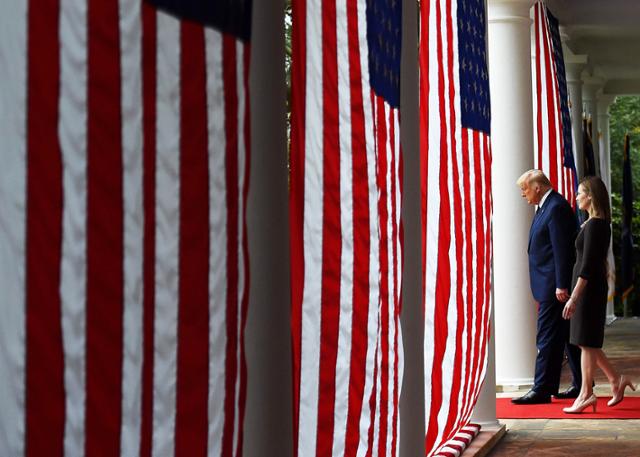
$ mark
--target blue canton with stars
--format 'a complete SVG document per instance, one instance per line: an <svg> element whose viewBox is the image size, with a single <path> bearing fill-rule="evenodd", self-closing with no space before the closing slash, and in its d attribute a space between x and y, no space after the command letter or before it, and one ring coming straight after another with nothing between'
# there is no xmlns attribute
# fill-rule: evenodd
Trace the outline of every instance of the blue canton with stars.
<svg viewBox="0 0 640 457"><path fill-rule="evenodd" d="M565 68L559 32L559 24L557 20L547 8L548 23L552 41L553 53L558 81L560 97L561 116L563 128L563 166L570 168L575 168L574 160L572 150L572 129L569 109L568 104L568 95Z"/></svg>
<svg viewBox="0 0 640 457"><path fill-rule="evenodd" d="M367 0L366 16L367 20L367 37L369 56L368 56L370 80L370 86L377 95L383 98L393 108L399 108L400 92L400 68L401 46L401 25L402 15L401 0Z"/></svg>
<svg viewBox="0 0 640 457"><path fill-rule="evenodd" d="M490 105L489 78L487 66L486 45L485 9L484 0L459 0L457 9L458 29L458 43L459 65L461 120L462 127L481 131L490 135Z"/></svg>
<svg viewBox="0 0 640 457"><path fill-rule="evenodd" d="M249 41L251 33L251 22L252 0L147 0L147 2L164 11L182 20L188 20L217 29L221 32L230 34L244 41Z"/></svg>

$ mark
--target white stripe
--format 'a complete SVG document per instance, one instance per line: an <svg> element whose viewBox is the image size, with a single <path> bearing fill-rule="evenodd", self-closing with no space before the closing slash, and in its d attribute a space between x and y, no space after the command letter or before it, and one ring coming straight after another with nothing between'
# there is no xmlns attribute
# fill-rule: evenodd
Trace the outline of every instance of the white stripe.
<svg viewBox="0 0 640 457"><path fill-rule="evenodd" d="M298 441L298 456L314 455L316 449L320 344L322 256L323 200L323 129L318 127L323 125L322 74L322 16L319 2L307 3L306 18L306 45L307 59L306 63L305 126L304 202L303 242L304 246L304 281L302 307L301 344Z"/></svg>
<svg viewBox="0 0 640 457"><path fill-rule="evenodd" d="M336 0L337 65L338 73L339 134L340 156L340 211L342 236L341 261L340 306L338 342L336 364L334 410L333 456L344 456L348 408L351 352L353 300L354 237L353 192L353 158L352 143L350 82L349 73L350 69L346 1Z"/></svg>
<svg viewBox="0 0 640 457"><path fill-rule="evenodd" d="M121 435L121 456L138 455L140 448L142 393L143 331L143 256L144 226L143 191L142 84L141 53L142 28L140 4L134 0L120 0L120 42L122 89L122 130L124 217L124 251L123 346L122 412Z"/></svg>
<svg viewBox="0 0 640 457"><path fill-rule="evenodd" d="M15 1L0 17L0 97L0 136L2 143L0 150L0 236L0 289L2 296L0 303L0 394L2 405L0 412L0 455L17 456L24 454L25 420L25 269L26 260L25 239L26 207L26 169L27 141L26 132L27 102L26 98L27 84L27 2Z"/></svg>
<svg viewBox="0 0 640 457"><path fill-rule="evenodd" d="M226 138L224 130L225 117L222 66L222 36L220 32L207 28L205 30L207 70L207 86L209 169L209 212L210 234L209 281L210 316L209 321L209 378L208 431L208 455L217 457L221 455L221 449L224 419L225 378L226 332L227 284L227 250L226 169Z"/></svg>
<svg viewBox="0 0 640 457"><path fill-rule="evenodd" d="M63 161L63 216L60 290L64 354L65 413L65 431L64 442L65 456L80 455L84 452L85 421L86 296L87 178L87 10L86 2L78 0L62 0L60 8L60 90L58 131Z"/></svg>
<svg viewBox="0 0 640 457"><path fill-rule="evenodd" d="M374 379L375 352L378 330L379 300L379 217L377 203L378 194L375 155L375 135L374 110L372 106L368 67L368 44L366 34L366 7L363 1L359 1L357 11L360 64L362 75L362 94L365 140L366 145L369 209L369 234L370 238L369 259L369 286L367 332L367 345L365 379L359 425L359 433L360 439L357 451L357 457L365 456L368 448L368 432L371 422L371 412L369 402L373 387Z"/></svg>
<svg viewBox="0 0 640 457"><path fill-rule="evenodd" d="M455 358L460 365L460 383L457 408L454 427L460 427L459 421L463 410L465 394L468 389L468 367L466 363L467 345L467 322L470 317L466 315L467 303L467 284L472 279L467 277L467 265L470 260L467 256L467 246L470 241L466 236L466 229L468 222L465 207L465 200L472 197L472 189L464 189L464 180L465 168L463 158L463 151L461 117L460 80L458 47L457 8L455 1L451 11L452 33L453 74L454 96L454 106L456 117L454 126L455 130L456 148L453 160L457 163L458 175L458 182L451 182L455 186L451 196L458 194L460 201L461 222L452 217L452 241L456 226L460 227L461 258L457 260L456 253L451 259L456 259L456 263L452 265L452 271L457 271L458 286L452 288L452 297L455 297L450 306L454 306L457 312L458 304L463 309L462 315L458 315L457 322L462 328L460 343L460 348L456 347L458 354ZM456 294L457 290L461 291L462 303L458 303L458 298ZM454 393L445 389L449 398L453 400ZM452 341L456 342L456 334L448 334ZM452 370L451 375L452 382L454 374Z"/></svg>
<svg viewBox="0 0 640 457"><path fill-rule="evenodd" d="M241 363L241 348L244 342L241 340L242 306L244 294L245 280L243 248L244 206L244 192L246 153L244 130L245 124L246 96L244 86L244 46L241 41L236 41L236 49L238 110L238 118L237 122L238 130L238 219L237 227L238 233L237 239L238 243L238 280L236 354L235 390L234 439L234 455L238 449L239 431L242 424L239 423L240 410L239 403Z"/></svg>
<svg viewBox="0 0 640 457"><path fill-rule="evenodd" d="M163 13L157 13L157 127L156 190L156 241L155 288L154 367L153 431L153 456L168 456L174 453L176 401L178 285L179 265L179 186L180 116L180 49L180 23L174 18Z"/></svg>
<svg viewBox="0 0 640 457"><path fill-rule="evenodd" d="M437 39L438 23L436 25L435 2L431 1L423 7L429 8L428 43L429 48L428 79L430 83L428 97L428 106L434 108L428 110L429 115L428 132L428 150L421 153L427 154L428 167L427 190L425 240L425 273L424 284L425 296L424 343L423 347L424 359L425 404L425 424L429 425L429 419L432 413L432 383L431 376L434 359L435 307L436 278L438 266L438 251L440 204L439 172L440 168L440 133L439 100L437 48Z"/></svg>
<svg viewBox="0 0 640 457"><path fill-rule="evenodd" d="M442 401L440 409L437 414L438 422L438 431L435 443L439 443L443 438L443 430L449 416L450 403L452 392L452 379L456 348L455 344L456 328L458 320L456 291L458 290L458 286L456 273L457 269L454 202L453 163L457 158L449 137L447 143L447 154L448 158L447 169L447 190L450 197L449 206L450 230L450 241L448 254L450 277L451 281L449 300L447 304L447 323L448 331L447 342L441 363L442 371ZM445 123L447 127L446 132L450 132L455 128L455 138L459 138L459 130L457 125L453 125L454 121L451 117L450 103L456 103L449 100L450 85L455 83L445 77L444 81L445 105L445 119L440 121ZM454 45L443 38L443 56L449 56L448 47ZM446 34L447 26L446 12L443 11L440 27ZM449 63L444 61L443 66L447 70ZM456 24L455 18L451 23ZM456 70L454 66L454 75ZM453 86L456 91L457 87Z"/></svg>

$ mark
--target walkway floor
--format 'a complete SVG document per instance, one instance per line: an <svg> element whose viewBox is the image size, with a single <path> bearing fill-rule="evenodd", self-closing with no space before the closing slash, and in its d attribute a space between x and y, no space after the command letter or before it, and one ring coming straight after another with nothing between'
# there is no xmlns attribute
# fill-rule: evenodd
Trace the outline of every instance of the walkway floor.
<svg viewBox="0 0 640 457"><path fill-rule="evenodd" d="M508 432L496 447L489 453L489 457L562 457L566 456L587 457L640 457L640 420L549 420L545 419L525 420L504 419L499 421L507 426ZM633 383L640 383L640 318L617 319L606 331L604 350L616 368L621 372L631 376ZM599 396L611 396L609 385L601 371L597 369L595 394ZM570 379L567 365L563 369L561 391L567 386ZM516 396L525 392L498 394L498 396ZM634 393L627 390L627 395L640 395L640 389Z"/></svg>

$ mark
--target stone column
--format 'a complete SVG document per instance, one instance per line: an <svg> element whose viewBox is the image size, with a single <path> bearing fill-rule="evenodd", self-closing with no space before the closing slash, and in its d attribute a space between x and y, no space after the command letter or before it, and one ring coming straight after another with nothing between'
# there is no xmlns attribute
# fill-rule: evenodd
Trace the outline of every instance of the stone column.
<svg viewBox="0 0 640 457"><path fill-rule="evenodd" d="M528 234L534 210L520 197L520 191L515 182L524 171L533 168L533 128L530 30L532 22L529 15L533 0L489 0L488 13L489 70L491 94L492 124L493 177L492 186L494 202L494 264L496 371L497 383L505 388L532 385L536 352L535 342L536 308L530 291L527 254Z"/></svg>
<svg viewBox="0 0 640 457"><path fill-rule="evenodd" d="M598 119L598 123L600 131L600 145L599 143L601 171L601 177L607 188L611 193L610 135L609 112L609 107L614 100L615 95L602 94L597 98ZM608 258L609 271L608 278L608 298L606 312L608 323L615 321L614 306L615 284L615 264L611 243L609 247Z"/></svg>
<svg viewBox="0 0 640 457"><path fill-rule="evenodd" d="M283 0L254 1L250 85L251 95L251 139L252 149L250 178L250 189L247 206L247 222L250 257L250 291L246 335L246 350L248 375L246 411L244 425L243 454L248 457L267 456L293 456L292 389L290 319L288 189L286 134L286 91L284 67Z"/></svg>
<svg viewBox="0 0 640 457"><path fill-rule="evenodd" d="M400 400L400 418L399 455L403 457L425 456L425 438L426 434L425 413L424 332L424 317L422 309L422 293L421 228L421 182L420 169L418 92L418 46L402 46L401 65L401 100L400 105L402 123L401 136L404 169L403 176L402 212L405 248L403 262L402 298L403 302L401 320L403 344L405 355L403 381ZM418 43L418 6L414 0L403 0L403 16L402 43Z"/></svg>
<svg viewBox="0 0 640 457"><path fill-rule="evenodd" d="M594 155L594 160L596 164L596 173L600 175L599 147L597 97L597 94L603 85L603 82L600 78L592 76L583 76L583 91L582 91L583 107L586 117L592 119L592 140Z"/></svg>
<svg viewBox="0 0 640 457"><path fill-rule="evenodd" d="M572 124L572 132L574 143L574 157L578 179L583 178L584 170L583 138L582 134L583 106L582 95L583 83L581 78L581 74L586 65L587 59L587 55L576 55L572 53L568 47L563 45L567 83L569 95Z"/></svg>

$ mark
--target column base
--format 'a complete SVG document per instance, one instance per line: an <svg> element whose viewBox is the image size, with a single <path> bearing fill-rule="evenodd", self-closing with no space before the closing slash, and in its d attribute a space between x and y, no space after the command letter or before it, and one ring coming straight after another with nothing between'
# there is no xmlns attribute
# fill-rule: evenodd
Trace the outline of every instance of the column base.
<svg viewBox="0 0 640 457"><path fill-rule="evenodd" d="M513 379L508 379L498 380L496 384L496 392L515 392L523 390L533 388L533 378L515 378Z"/></svg>
<svg viewBox="0 0 640 457"><path fill-rule="evenodd" d="M606 324L607 326L612 324L617 318L618 317L614 314L611 314L606 316Z"/></svg>

